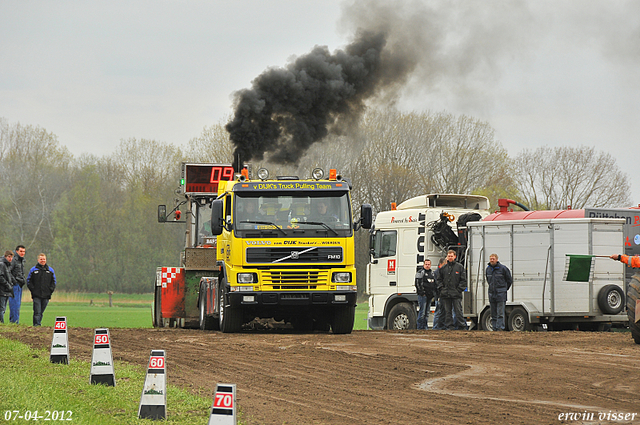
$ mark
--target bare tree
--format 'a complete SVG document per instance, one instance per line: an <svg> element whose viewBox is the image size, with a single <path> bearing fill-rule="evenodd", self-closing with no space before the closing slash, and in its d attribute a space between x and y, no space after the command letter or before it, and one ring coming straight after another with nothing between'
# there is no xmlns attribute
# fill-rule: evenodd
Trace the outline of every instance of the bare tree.
<svg viewBox="0 0 640 425"><path fill-rule="evenodd" d="M533 209L553 209L593 207L617 207L626 206L630 203L628 177L618 167L613 157L608 153L595 151L594 147L542 147L532 151L524 149L515 159L517 188L524 203Z"/></svg>
<svg viewBox="0 0 640 425"><path fill-rule="evenodd" d="M231 163L233 160L233 146L229 139L229 135L222 122L204 128L201 135L190 140L188 144L188 148L186 152L186 158L190 161L205 163Z"/></svg>
<svg viewBox="0 0 640 425"><path fill-rule="evenodd" d="M29 248L45 249L51 246L53 238L50 217L61 195L69 187L68 170L72 157L66 148L59 145L56 136L42 128L18 124L10 125L4 120L0 120L0 177L3 183L0 193L0 213L3 222L12 224L4 230L4 243L12 245L22 243Z"/></svg>

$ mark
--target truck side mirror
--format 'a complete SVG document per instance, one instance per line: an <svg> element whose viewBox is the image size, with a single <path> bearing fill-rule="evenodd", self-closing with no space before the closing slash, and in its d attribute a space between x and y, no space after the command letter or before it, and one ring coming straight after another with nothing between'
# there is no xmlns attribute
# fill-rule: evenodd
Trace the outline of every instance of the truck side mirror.
<svg viewBox="0 0 640 425"><path fill-rule="evenodd" d="M370 229L372 225L373 220L372 213L372 206L369 204L364 204L361 206L361 210L360 219L361 227L365 229Z"/></svg>
<svg viewBox="0 0 640 425"><path fill-rule="evenodd" d="M212 235L216 236L222 234L223 226L224 209L224 205L223 200L217 199L212 202L211 209L211 229Z"/></svg>
<svg viewBox="0 0 640 425"><path fill-rule="evenodd" d="M159 223L163 223L167 221L166 214L166 205L158 205L158 221Z"/></svg>

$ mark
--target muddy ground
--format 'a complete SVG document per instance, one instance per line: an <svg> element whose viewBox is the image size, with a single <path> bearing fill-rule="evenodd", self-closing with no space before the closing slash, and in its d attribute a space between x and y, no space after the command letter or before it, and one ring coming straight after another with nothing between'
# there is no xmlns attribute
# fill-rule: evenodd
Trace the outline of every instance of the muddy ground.
<svg viewBox="0 0 640 425"><path fill-rule="evenodd" d="M629 333L554 332L500 333L473 331L355 331L349 335L335 335L328 333L299 334L289 330L244 332L238 334L165 328L161 329L110 329L114 362L122 361L146 366L151 349L166 349L168 382L205 396L211 396L217 382L237 384L237 401L247 424L389 424L439 423L448 424L511 423L534 424L583 423L640 423L640 346L634 343ZM91 361L93 329L69 329L69 343L72 358ZM50 349L52 328L26 328L22 333L2 332L3 336L18 339L35 347ZM612 414L625 413L629 420L606 420ZM562 413L574 413L567 421L558 419Z"/></svg>

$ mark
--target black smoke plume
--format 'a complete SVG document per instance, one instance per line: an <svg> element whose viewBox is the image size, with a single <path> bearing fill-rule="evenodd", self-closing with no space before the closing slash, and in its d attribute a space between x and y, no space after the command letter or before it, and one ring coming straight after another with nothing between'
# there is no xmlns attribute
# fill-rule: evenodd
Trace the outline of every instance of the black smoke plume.
<svg viewBox="0 0 640 425"><path fill-rule="evenodd" d="M384 85L386 79L383 64L383 52L386 42L384 33L360 31L354 41L343 50L338 50L331 54L326 46L317 46L309 53L296 59L286 67L268 69L252 82L252 88L235 92L235 115L226 128L235 147L234 158L240 157L244 161L263 158L265 153L269 152L269 161L294 165L309 147L332 132L341 133L355 123L365 108L365 101L377 92Z"/></svg>

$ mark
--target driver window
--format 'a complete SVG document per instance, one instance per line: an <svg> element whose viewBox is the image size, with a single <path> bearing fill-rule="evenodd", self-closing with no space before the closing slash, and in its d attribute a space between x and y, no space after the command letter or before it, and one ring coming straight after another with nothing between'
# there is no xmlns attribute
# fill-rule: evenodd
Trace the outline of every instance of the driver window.
<svg viewBox="0 0 640 425"><path fill-rule="evenodd" d="M374 241L374 248L373 252L374 258L378 258L394 256L396 255L396 251L397 237L396 231L378 231L375 236Z"/></svg>

